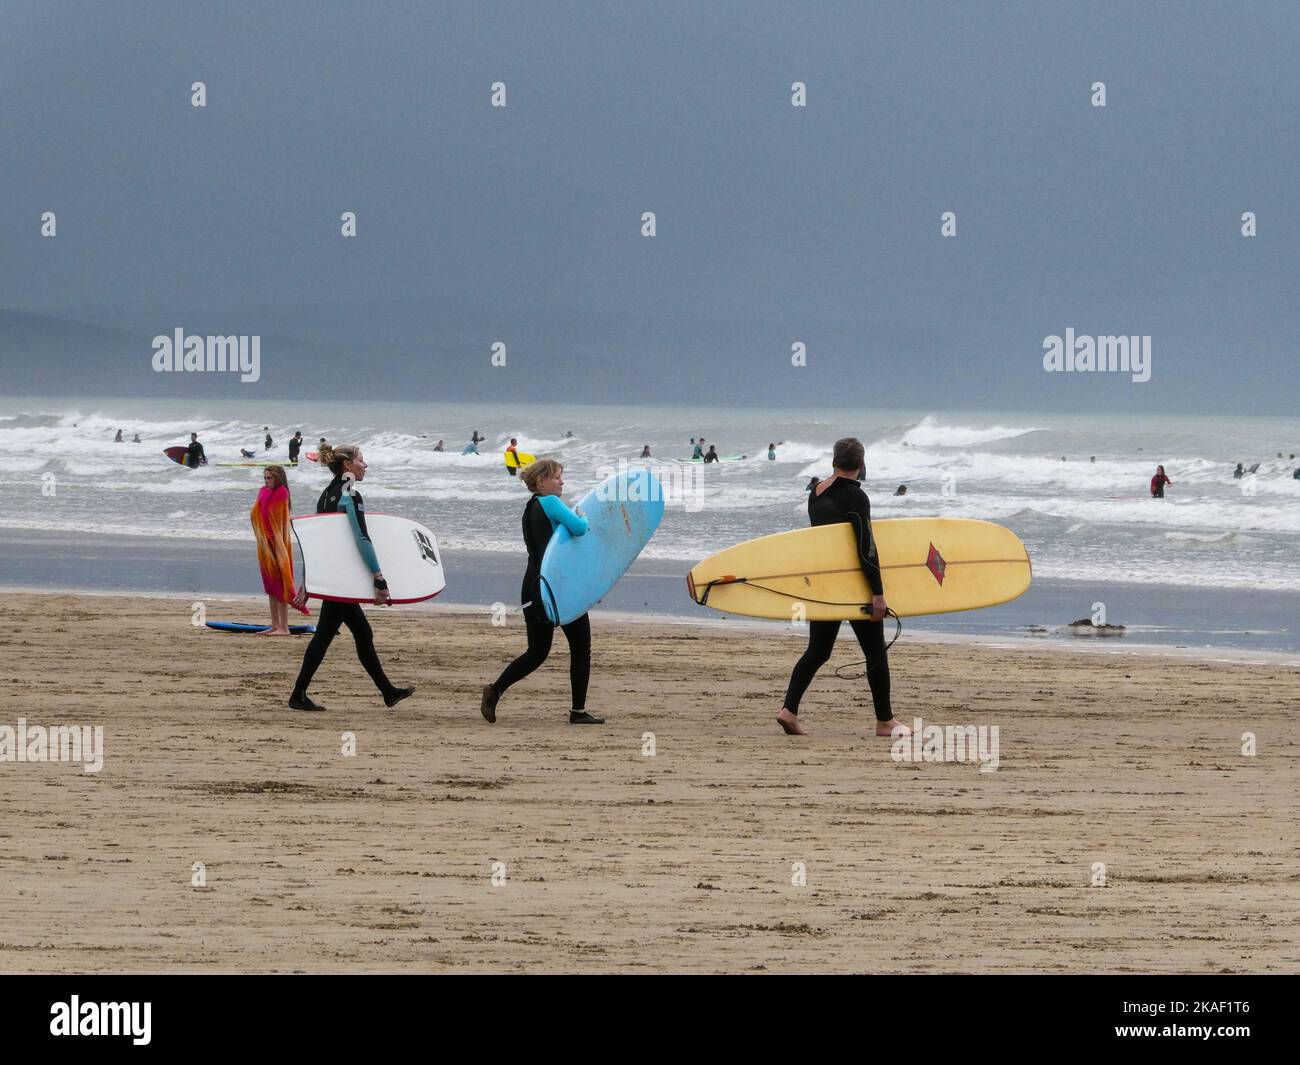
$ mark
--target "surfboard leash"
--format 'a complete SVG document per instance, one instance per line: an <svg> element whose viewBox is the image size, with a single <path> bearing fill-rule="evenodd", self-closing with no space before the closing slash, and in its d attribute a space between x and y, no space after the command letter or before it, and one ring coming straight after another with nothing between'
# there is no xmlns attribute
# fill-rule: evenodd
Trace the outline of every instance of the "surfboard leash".
<svg viewBox="0 0 1300 1065"><path fill-rule="evenodd" d="M841 602L819 600L786 592L757 583L743 577L727 576L707 582L698 601L701 606L707 606L709 594L713 587L741 583L799 602L815 603L819 605L836 606L847 606L852 604ZM885 617L892 617L896 623L896 632L886 645L885 650L889 651L901 635L903 625L901 619L892 609L887 608ZM852 667L852 662L835 668L836 676L848 680L860 679L866 675L865 660L862 673L848 675L841 671ZM870 615L870 607L866 604L857 604L864 613Z"/></svg>
<svg viewBox="0 0 1300 1065"><path fill-rule="evenodd" d="M854 667L856 663L845 663L835 668L835 674L838 678L848 680L855 680L864 678L867 674L866 664L864 659L861 673L847 674L842 671ZM892 609L887 609L885 617L892 617L896 623L896 631L892 639L885 645L886 652L891 648L900 636L902 631L902 620Z"/></svg>
<svg viewBox="0 0 1300 1065"><path fill-rule="evenodd" d="M871 611L870 604L821 600L776 589L743 577L727 576L709 581L705 584L701 596L697 601L701 606L707 606L709 594L713 587L737 584L742 584L799 602L836 607L858 606L864 614L870 615ZM886 616L894 616L892 610L887 610Z"/></svg>

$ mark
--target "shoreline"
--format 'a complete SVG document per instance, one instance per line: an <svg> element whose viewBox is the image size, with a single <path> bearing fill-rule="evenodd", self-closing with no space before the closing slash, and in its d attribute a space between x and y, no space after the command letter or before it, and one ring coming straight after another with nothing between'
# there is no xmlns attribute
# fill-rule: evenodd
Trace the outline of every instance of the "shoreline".
<svg viewBox="0 0 1300 1065"><path fill-rule="evenodd" d="M1027 653L1105 655L1120 657L1171 659L1206 663L1253 664L1300 668L1300 653L1211 646L1201 647L1143 643L1125 637L1041 636L1026 633L1020 636L949 632L910 626L905 618L903 631L893 648L957 646ZM661 628L698 628L718 636L759 634L801 645L807 635L779 622L752 618L663 614L646 611L624 611L596 608L591 611L593 620L612 624ZM118 599L137 598L151 600L194 602L205 598L219 603L246 604L249 618L259 621L267 606L265 595L220 593L192 595L163 591L132 591L0 585L3 593L33 597ZM427 614L433 612L451 616L478 617L490 612L485 606L435 599L427 602L383 608L362 604L368 612ZM852 641L852 631L844 625L838 639ZM893 619L886 620L886 641L893 637ZM308 600L314 618L319 612L320 600ZM296 613L290 623L312 624L305 618L298 622Z"/></svg>
<svg viewBox="0 0 1300 1065"><path fill-rule="evenodd" d="M1295 661L1300 658L1300 592L1260 589L1231 595L1210 589L1183 586L1109 584L1038 577L1021 597L1008 603L978 611L905 619L904 633L930 639L962 638L976 644L982 638L1007 644L1185 656L1214 661ZM0 588L77 595L257 596L261 588L251 543L117 535L95 538L64 532L37 533L0 528ZM641 557L596 608L603 613L636 614L753 631L770 631L775 623L725 615L698 606L685 597L684 576L692 562ZM443 548L450 586L435 603L444 610L455 604L486 610L496 604L517 605L523 561L519 553ZM1123 637L1075 636L1068 631L1068 622L1091 614L1097 603L1105 603L1108 620L1127 627Z"/></svg>

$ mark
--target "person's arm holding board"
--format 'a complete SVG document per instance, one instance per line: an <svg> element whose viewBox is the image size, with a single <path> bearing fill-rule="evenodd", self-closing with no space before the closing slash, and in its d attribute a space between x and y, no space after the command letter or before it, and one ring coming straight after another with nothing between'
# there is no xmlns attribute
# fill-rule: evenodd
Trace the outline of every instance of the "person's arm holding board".
<svg viewBox="0 0 1300 1065"><path fill-rule="evenodd" d="M364 562L373 574L375 590L374 601L375 605L388 605L390 601L389 591L371 540L366 529L363 511L357 507L351 492L344 491L340 499L340 508L347 514L358 549Z"/></svg>
<svg viewBox="0 0 1300 1065"><path fill-rule="evenodd" d="M587 518L581 515L577 509L568 507L558 495L545 495L539 497L539 502L546 515L555 527L564 526L575 538L586 534L589 528L589 524Z"/></svg>
<svg viewBox="0 0 1300 1065"><path fill-rule="evenodd" d="M874 537L871 529L869 499L864 491L849 493L847 519L854 527L857 541L859 562L872 592L872 608L870 620L879 621L885 617L887 606L884 596L883 583Z"/></svg>

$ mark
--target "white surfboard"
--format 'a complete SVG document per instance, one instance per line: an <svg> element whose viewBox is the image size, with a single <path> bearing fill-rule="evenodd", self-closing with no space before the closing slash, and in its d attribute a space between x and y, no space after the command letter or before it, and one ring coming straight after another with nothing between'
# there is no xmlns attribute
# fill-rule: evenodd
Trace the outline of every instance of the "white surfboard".
<svg viewBox="0 0 1300 1065"><path fill-rule="evenodd" d="M343 513L325 513L293 517L292 527L301 549L304 564L303 583L309 597L340 602L373 602L373 577L358 549L347 515ZM394 515L366 512L366 526L389 588L392 603L411 603L433 598L446 587L441 555L434 534L419 523Z"/></svg>

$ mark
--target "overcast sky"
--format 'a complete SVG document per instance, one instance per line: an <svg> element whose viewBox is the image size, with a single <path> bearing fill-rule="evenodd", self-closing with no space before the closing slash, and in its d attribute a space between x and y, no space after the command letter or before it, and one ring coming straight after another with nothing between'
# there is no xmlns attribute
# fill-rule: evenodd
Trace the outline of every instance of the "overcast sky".
<svg viewBox="0 0 1300 1065"><path fill-rule="evenodd" d="M564 337L548 334L538 364L568 378L566 399L583 399L582 358L680 361L693 388L706 367L745 378L746 398L777 403L859 383L884 405L1294 412L1299 315L1300 3L1074 3L407 3L4 2L0 12L0 310L49 312L95 322L139 314L144 333L170 331L186 309L357 305L427 300L432 349L444 314L472 333L481 308L513 349L528 350L529 313L573 323ZM1042 372L1042 339L1065 331L1153 335L1153 380L1072 381ZM792 341L809 343L807 372L789 376ZM635 319L644 350L619 338L618 321ZM39 236L41 212L57 212L58 238ZM357 211L359 236L339 236L342 212ZM506 83L508 107L488 106L492 82ZM942 212L957 212L957 237L940 236ZM1242 212L1257 213L1259 236L1242 238ZM192 82L207 84L207 108L190 106ZM807 82L807 107L790 106L794 81ZM643 211L656 212L657 236L640 235ZM1106 83L1107 107L1090 105L1095 81ZM747 372L747 359L772 359L772 373Z"/></svg>

